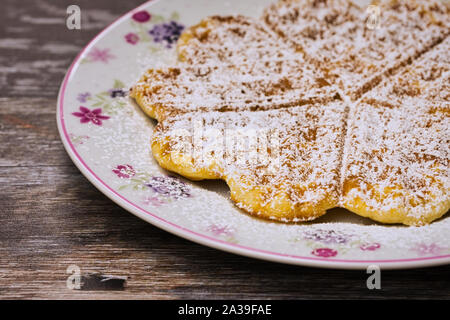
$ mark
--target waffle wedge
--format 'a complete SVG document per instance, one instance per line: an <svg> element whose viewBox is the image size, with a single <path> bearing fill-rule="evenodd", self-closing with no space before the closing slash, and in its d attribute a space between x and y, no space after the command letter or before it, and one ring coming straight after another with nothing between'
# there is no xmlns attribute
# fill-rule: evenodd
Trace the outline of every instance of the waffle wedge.
<svg viewBox="0 0 450 320"><path fill-rule="evenodd" d="M181 37L178 47L180 64L163 70L149 69L131 90L131 95L149 116L161 120L168 113L183 113L201 110L208 111L265 110L333 100L339 96L337 90L324 78L324 74L313 65L306 63L302 54L287 45L260 22L254 19L238 16L234 17L211 17L188 29Z"/></svg>
<svg viewBox="0 0 450 320"><path fill-rule="evenodd" d="M424 225L444 215L450 208L450 112L449 61L450 39L447 39L390 79L386 79L352 107L350 111L346 150L344 157L342 195L341 204L346 208L356 213L384 223L403 223L409 225Z"/></svg>
<svg viewBox="0 0 450 320"><path fill-rule="evenodd" d="M322 67L328 78L350 97L356 99L400 67L408 63L446 37L449 33L450 13L449 7L439 0L388 0L374 1L370 8L361 8L347 0L288 0L280 1L266 9L263 18L273 30L292 43L316 64Z"/></svg>
<svg viewBox="0 0 450 320"><path fill-rule="evenodd" d="M301 221L310 220L324 214L326 210L337 206L339 198L339 170L344 132L344 105L339 102L324 104L306 105L266 111L197 112L177 115L158 124L152 139L152 153L163 168L176 172L193 180L208 179L223 179L230 187L232 199L244 210L260 217L282 221Z"/></svg>

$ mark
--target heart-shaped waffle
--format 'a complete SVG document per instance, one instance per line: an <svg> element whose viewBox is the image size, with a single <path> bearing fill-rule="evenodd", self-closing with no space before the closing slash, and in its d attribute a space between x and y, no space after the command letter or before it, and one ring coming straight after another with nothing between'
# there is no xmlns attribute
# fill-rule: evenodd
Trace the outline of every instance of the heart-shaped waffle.
<svg viewBox="0 0 450 320"><path fill-rule="evenodd" d="M164 69L150 69L131 90L131 95L148 115L159 121L152 139L152 153L161 166L191 179L224 179L230 188L231 197L239 207L252 214L280 221L299 221L312 220L334 207L342 207L381 222L423 225L445 214L450 206L450 181L449 158L450 154L449 53L449 8L438 1L381 1L374 5L376 10L367 12L347 0L289 0L279 2L267 8L260 20L243 17L209 17L184 32L178 42L179 61L176 66Z"/></svg>

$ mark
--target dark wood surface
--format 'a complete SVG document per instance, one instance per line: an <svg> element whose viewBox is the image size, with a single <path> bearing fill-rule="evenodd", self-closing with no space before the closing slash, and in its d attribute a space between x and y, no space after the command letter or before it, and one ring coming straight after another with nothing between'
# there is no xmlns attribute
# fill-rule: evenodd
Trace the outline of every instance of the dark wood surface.
<svg viewBox="0 0 450 320"><path fill-rule="evenodd" d="M141 0L114 1L60 0L2 0L0 17L0 298L56 298L91 299L116 298L123 299L226 298L298 299L321 298L450 298L450 266L402 271L381 271L382 290L369 291L366 287L367 274L363 271L324 270L271 263L238 256L207 248L174 236L140 220L112 202L90 184L71 162L60 141L55 122L56 98L59 86L70 63L87 42L114 19L140 4ZM94 273L122 277L111 286L100 288L93 282L82 290L70 290L66 287L67 267L73 264L79 266L84 277ZM82 31L70 31L65 28L66 9L69 4L78 4L82 11Z"/></svg>

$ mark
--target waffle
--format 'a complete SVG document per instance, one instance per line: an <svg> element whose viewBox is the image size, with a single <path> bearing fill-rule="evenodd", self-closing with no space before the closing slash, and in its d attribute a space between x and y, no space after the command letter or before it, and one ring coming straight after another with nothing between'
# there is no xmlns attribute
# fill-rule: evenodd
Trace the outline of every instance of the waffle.
<svg viewBox="0 0 450 320"><path fill-rule="evenodd" d="M148 70L131 89L130 94L147 114L159 121L151 141L153 155L162 167L193 180L222 179L229 185L232 199L238 207L253 215L284 222L307 221L321 216L330 208L341 207L383 223L401 223L409 225L424 225L440 217L448 211L450 204L450 167L449 38L449 7L438 1L378 1L381 14L379 24L374 30L368 28L366 12L349 1L339 0L287 0L278 2L267 8L260 20L241 16L209 17L184 32L177 43L178 63L172 67Z"/></svg>
<svg viewBox="0 0 450 320"><path fill-rule="evenodd" d="M338 97L338 91L324 79L324 74L319 71L315 65L307 64L302 54L284 43L284 41L257 20L240 16L234 17L211 17L190 28L181 36L178 46L179 58L182 62L178 66L165 69L149 69L132 89L131 94L148 115L161 121L167 113L183 113L197 111L228 111L263 110L293 106L301 104L330 101Z"/></svg>
<svg viewBox="0 0 450 320"><path fill-rule="evenodd" d="M376 99L382 101L389 102L396 105L402 105L406 104L413 105L437 105L448 104L450 100L450 36L409 65L404 67L395 75L385 79L373 90L365 94L365 99Z"/></svg>
<svg viewBox="0 0 450 320"><path fill-rule="evenodd" d="M376 29L371 31L368 21L371 13L347 0L288 0L279 2L271 6L265 11L263 18L271 28L321 66L333 83L337 84L347 95L355 99L378 83L383 77L392 73L443 39L449 32L449 10L440 0L386 0L373 2L380 13L378 23L373 25Z"/></svg>
<svg viewBox="0 0 450 320"><path fill-rule="evenodd" d="M390 79L386 79L378 86L364 96L362 100L354 104L350 111L347 143L343 168L343 180L341 205L358 214L386 223L403 223L411 225L424 225L444 215L450 208L450 116L450 66L450 37Z"/></svg>
<svg viewBox="0 0 450 320"><path fill-rule="evenodd" d="M310 220L324 214L326 210L336 206L339 199L339 182L340 150L342 146L344 134L344 105L339 102L324 104L305 105L266 111L218 112L197 112L178 115L158 124L152 142L153 154L162 167L171 171L175 171L193 180L208 179L224 179L230 187L232 199L242 208L248 212L266 218L287 221Z"/></svg>

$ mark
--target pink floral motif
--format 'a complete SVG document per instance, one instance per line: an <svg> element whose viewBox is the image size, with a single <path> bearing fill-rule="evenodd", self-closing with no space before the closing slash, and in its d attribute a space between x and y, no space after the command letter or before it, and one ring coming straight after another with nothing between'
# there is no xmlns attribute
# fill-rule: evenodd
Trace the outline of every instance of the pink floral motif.
<svg viewBox="0 0 450 320"><path fill-rule="evenodd" d="M310 253L316 256L327 258L336 256L338 253L337 251L329 248L319 248L314 250Z"/></svg>
<svg viewBox="0 0 450 320"><path fill-rule="evenodd" d="M227 236L231 236L233 233L233 231L226 226L220 226L213 224L208 227L207 231L211 232L213 235L218 236L223 236L221 235Z"/></svg>
<svg viewBox="0 0 450 320"><path fill-rule="evenodd" d="M137 44L139 41L139 36L136 34L131 32L131 33L126 34L125 36L125 40L129 43L133 45Z"/></svg>
<svg viewBox="0 0 450 320"><path fill-rule="evenodd" d="M416 253L421 256L428 255L439 255L443 249L443 248L440 247L433 243L432 244L418 243L420 244L415 244L417 245L410 250L417 252Z"/></svg>
<svg viewBox="0 0 450 320"><path fill-rule="evenodd" d="M136 22L143 23L148 22L151 18L151 14L144 10L136 12L132 15L132 19L136 21Z"/></svg>
<svg viewBox="0 0 450 320"><path fill-rule="evenodd" d="M382 246L378 243L366 243L360 246L360 248L361 250L366 251L375 251L377 250Z"/></svg>
<svg viewBox="0 0 450 320"><path fill-rule="evenodd" d="M143 203L144 205L158 207L164 204L165 204L165 202L157 197L155 196L148 196L144 198Z"/></svg>
<svg viewBox="0 0 450 320"><path fill-rule="evenodd" d="M91 122L99 126L103 125L102 124L102 120L106 120L110 118L110 117L102 115L101 116L102 110L101 108L96 108L98 109L91 110L83 106L79 107L80 112L75 112L71 114L75 116L82 118L80 120L81 123L86 123Z"/></svg>
<svg viewBox="0 0 450 320"><path fill-rule="evenodd" d="M132 166L127 164L123 165L121 165L115 166L117 167L112 170L119 178L125 178L127 179L135 175L136 173L136 172Z"/></svg>
<svg viewBox="0 0 450 320"><path fill-rule="evenodd" d="M94 48L87 54L89 61L94 62L99 61L101 62L108 63L110 59L112 59L116 57L110 53L110 49L106 48L107 49L102 49Z"/></svg>

